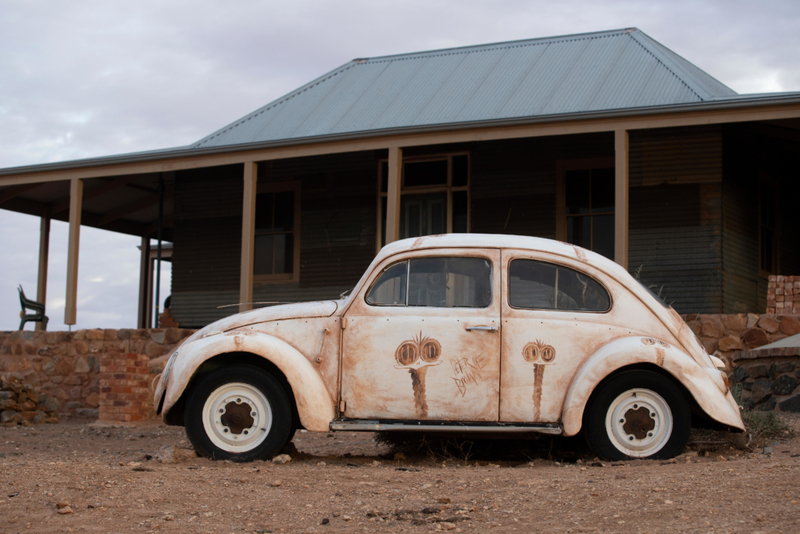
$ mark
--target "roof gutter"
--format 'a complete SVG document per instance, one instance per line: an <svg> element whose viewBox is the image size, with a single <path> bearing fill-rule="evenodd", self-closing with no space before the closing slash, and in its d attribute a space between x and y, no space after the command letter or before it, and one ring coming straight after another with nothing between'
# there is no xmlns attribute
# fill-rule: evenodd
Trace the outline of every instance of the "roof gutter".
<svg viewBox="0 0 800 534"><path fill-rule="evenodd" d="M184 157L193 157L325 143L330 142L358 140L393 135L408 135L444 132L470 129L533 125L584 120L605 120L687 112L724 111L779 105L800 104L800 92L747 95L687 104L681 104L547 115L417 126L400 127L277 140L202 148L184 147L58 162L0 169L0 176L88 168L109 165L148 162Z"/></svg>

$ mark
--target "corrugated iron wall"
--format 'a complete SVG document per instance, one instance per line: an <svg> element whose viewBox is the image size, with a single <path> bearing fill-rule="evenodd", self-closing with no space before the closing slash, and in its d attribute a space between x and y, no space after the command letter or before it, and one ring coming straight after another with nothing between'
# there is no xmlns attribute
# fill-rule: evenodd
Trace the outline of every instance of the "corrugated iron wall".
<svg viewBox="0 0 800 534"><path fill-rule="evenodd" d="M375 246L377 172L378 152L365 152L330 156L283 160L259 164L259 183L290 181L301 181L301 195L300 283L255 284L254 301L301 301L334 298L356 283L374 256ZM176 204L171 313L183 327L199 327L239 311L235 306L218 309L218 305L237 304L240 272L243 169L241 165L179 172L176 177Z"/></svg>
<svg viewBox="0 0 800 534"><path fill-rule="evenodd" d="M608 133L595 134L523 139L477 143L471 146L471 175L470 179L471 231L478 233L491 233L521 235L555 238L556 230L556 183L557 161L583 159L614 157L613 134Z"/></svg>
<svg viewBox="0 0 800 534"><path fill-rule="evenodd" d="M722 157L721 130L718 126L635 131L630 133L629 271L634 272L641 267L640 280L657 292L680 313L720 313L722 306L722 209L721 201Z"/></svg>

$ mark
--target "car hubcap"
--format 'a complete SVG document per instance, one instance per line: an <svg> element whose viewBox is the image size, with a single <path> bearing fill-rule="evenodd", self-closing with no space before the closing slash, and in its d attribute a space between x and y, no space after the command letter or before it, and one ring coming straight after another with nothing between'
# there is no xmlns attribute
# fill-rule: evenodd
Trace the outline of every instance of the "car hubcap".
<svg viewBox="0 0 800 534"><path fill-rule="evenodd" d="M268 434L272 423L272 412L269 402L261 391L251 385L243 383L231 383L218 387L206 400L203 410L203 422L206 433L213 444L225 451L239 453L252 450L262 443Z"/></svg>
<svg viewBox="0 0 800 534"><path fill-rule="evenodd" d="M673 425L672 415L668 404L660 395L653 391L645 389L632 389L621 394L612 402L606 416L606 429L612 444L627 456L636 457L646 457L655 454L665 446L671 436Z"/></svg>

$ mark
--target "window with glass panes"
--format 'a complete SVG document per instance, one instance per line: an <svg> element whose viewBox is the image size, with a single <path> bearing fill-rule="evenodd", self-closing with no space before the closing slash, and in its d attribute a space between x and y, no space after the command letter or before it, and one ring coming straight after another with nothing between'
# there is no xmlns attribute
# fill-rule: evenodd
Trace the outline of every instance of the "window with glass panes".
<svg viewBox="0 0 800 534"><path fill-rule="evenodd" d="M297 221L297 204L299 192L294 189L288 190L270 190L260 187L256 199L254 252L254 276L264 279L277 278L291 278L296 269L295 262L295 240Z"/></svg>
<svg viewBox="0 0 800 534"><path fill-rule="evenodd" d="M469 154L449 154L433 157L404 159L401 180L400 238L449 233L466 233L468 229L468 206ZM388 160L380 162L379 173L380 194L379 215L381 232L378 238L378 249L385 244L388 177Z"/></svg>
<svg viewBox="0 0 800 534"><path fill-rule="evenodd" d="M596 168L569 170L565 171L565 198L566 238L567 242L592 250L610 259L614 259L614 198L615 172L614 168Z"/></svg>

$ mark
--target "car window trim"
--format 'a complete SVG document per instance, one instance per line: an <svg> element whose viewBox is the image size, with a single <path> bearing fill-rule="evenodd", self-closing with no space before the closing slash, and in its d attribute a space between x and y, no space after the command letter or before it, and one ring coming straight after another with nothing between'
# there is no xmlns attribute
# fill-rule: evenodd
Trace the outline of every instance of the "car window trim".
<svg viewBox="0 0 800 534"><path fill-rule="evenodd" d="M507 304L510 309L525 311L544 312L583 313L606 314L610 312L614 306L614 302L613 295L604 284L589 274L564 264L553 261L549 261L521 256L512 256L508 261L505 266L507 294ZM606 310L601 311L574 309L573 310L554 308L532 308L515 306L510 303L511 295L510 284L511 280L510 273L510 264L516 260L529 260L565 268L583 274L598 284L608 295L609 305ZM556 271L556 280L558 280L558 271Z"/></svg>

